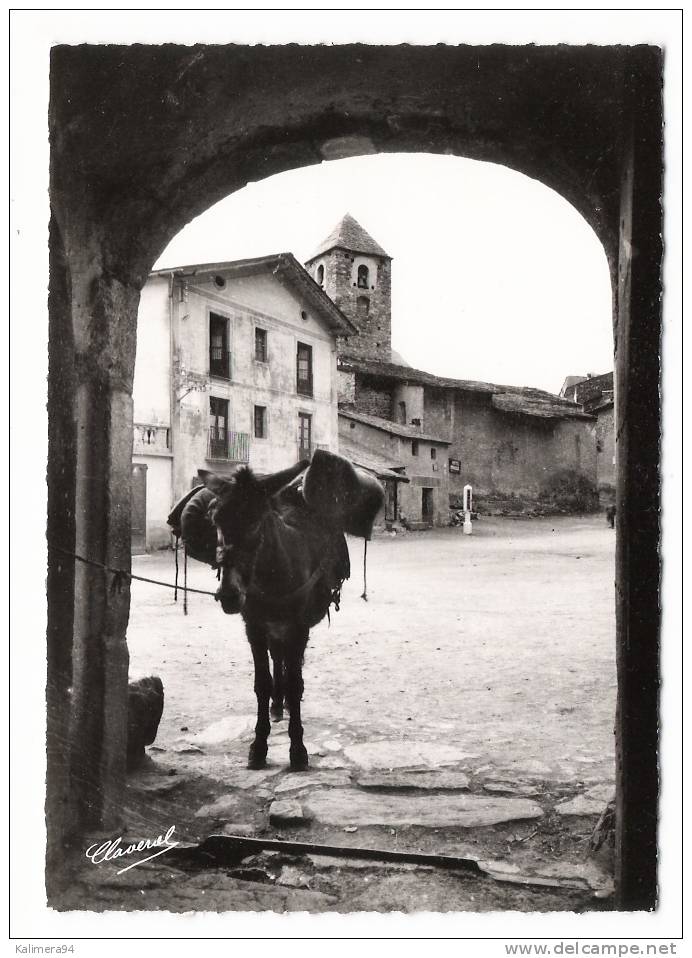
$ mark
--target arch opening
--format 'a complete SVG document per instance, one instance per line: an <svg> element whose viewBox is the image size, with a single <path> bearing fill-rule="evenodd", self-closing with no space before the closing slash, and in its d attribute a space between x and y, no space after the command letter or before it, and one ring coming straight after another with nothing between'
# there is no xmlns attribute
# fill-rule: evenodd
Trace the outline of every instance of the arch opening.
<svg viewBox="0 0 692 958"><path fill-rule="evenodd" d="M77 385L63 408L52 411L51 440L65 436L60 462L52 452L48 480L59 483L61 474L91 475L93 487L70 485L54 531L108 556L128 553L127 504L123 497L129 453L120 429L129 422L137 297L156 256L181 226L211 203L259 176L316 162L355 146L341 138L362 136L357 149L446 152L505 163L560 191L588 220L603 242L617 287L618 366L621 392L618 427L623 453L618 496L620 653L623 709L619 729L622 760L620 807L629 813L619 835L620 904L651 908L655 900L655 818L649 801L656 796L656 744L637 716L656 714L657 583L639 557L655 553L656 508L641 516L629 491L646 477L651 489L658 489L657 335L660 286L660 52L649 49L344 48L320 50L210 49L188 66L188 50L114 50L95 51L60 48L53 59L52 125L62 136L53 139L52 189L56 227L64 241L67 280L51 277L52 287L70 292L51 307L51 339L71 350ZM109 688L110 727L102 728L86 708L76 726L85 759L94 772L92 813L107 822L122 793L123 712L116 698L128 666L124 642L129 599L107 595L103 581L78 573L74 645L84 652L82 680L94 669L95 688ZM68 642L72 635L73 616L55 589L51 592L54 642ZM49 833L59 844L70 826L60 800L48 809ZM101 658L90 651L81 630L84 622L101 623L105 653ZM108 426L96 454L70 432L75 421L83 431ZM310 62L310 76L340 75L339 92L323 102L329 84L305 84L304 59ZM232 81L247 74L248 62L264 80L248 107L246 88ZM240 91L234 111L217 111L228 88ZM648 802L634 803L634 776L646 785ZM53 751L51 778L65 774L64 757ZM426 101L428 90L438 91L439 103ZM170 91L174 117L160 91ZM626 588L630 575L637 575L637 590ZM654 678L633 690L639 675ZM137 83L143 68L152 83ZM79 192L76 184L88 183L88 193ZM97 517L87 527L82 517Z"/></svg>

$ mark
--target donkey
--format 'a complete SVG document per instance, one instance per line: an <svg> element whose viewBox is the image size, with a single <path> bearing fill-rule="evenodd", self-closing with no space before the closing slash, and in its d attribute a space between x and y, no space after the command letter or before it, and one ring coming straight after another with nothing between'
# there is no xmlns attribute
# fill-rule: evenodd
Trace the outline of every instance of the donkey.
<svg viewBox="0 0 692 958"><path fill-rule="evenodd" d="M205 476L205 487L196 498L207 505L206 523L217 531L216 565L222 577L217 597L225 613L241 612L254 661L257 720L247 766L256 770L265 767L271 722L283 719L284 704L289 712L290 766L292 771L305 771L309 764L301 720L301 701L304 689L302 666L310 628L322 620L333 603L338 611L341 586L351 573L344 531L370 538L374 518L384 502L383 490L377 480L356 471L346 459L318 449L311 464L300 462L291 468L261 478L248 467L242 465L229 479L213 475ZM192 540L196 528L199 541L200 519L186 537L186 517L195 503L195 496L182 511L182 538ZM268 661L271 655L273 675Z"/></svg>

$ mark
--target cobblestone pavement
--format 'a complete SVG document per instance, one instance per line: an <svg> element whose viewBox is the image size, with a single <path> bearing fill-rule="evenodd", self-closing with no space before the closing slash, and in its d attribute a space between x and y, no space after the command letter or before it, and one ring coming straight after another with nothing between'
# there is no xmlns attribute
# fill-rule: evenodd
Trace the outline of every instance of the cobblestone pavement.
<svg viewBox="0 0 692 958"><path fill-rule="evenodd" d="M82 866L64 907L84 907L84 894L95 908L191 910L390 911L582 910L604 906L610 886L606 861L588 858L588 836L613 789L615 678L614 643L614 534L600 517L521 520L479 519L470 538L456 529L376 537L368 549L368 602L361 601L362 540L349 540L353 575L343 591L341 611L313 630L305 664L304 722L312 769L304 774L289 773L286 721L272 726L268 768L257 773L244 768L255 711L251 659L239 616L224 616L212 598L190 595L188 617L166 589L133 582L129 640L132 678L157 673L165 687L165 714L146 766L130 779L125 836L157 835L175 823L177 837L196 843L214 832L471 856L485 863L481 878L426 868L309 856L253 855L236 868L183 874L162 858L117 877L109 866ZM173 581L173 555L160 553L132 560L134 573ZM213 590L217 583L211 570L190 560L189 585Z"/></svg>

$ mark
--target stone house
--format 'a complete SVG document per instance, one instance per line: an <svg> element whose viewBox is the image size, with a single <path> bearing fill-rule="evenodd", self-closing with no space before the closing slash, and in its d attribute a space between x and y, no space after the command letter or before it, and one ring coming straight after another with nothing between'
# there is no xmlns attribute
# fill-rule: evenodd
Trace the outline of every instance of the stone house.
<svg viewBox="0 0 692 958"><path fill-rule="evenodd" d="M387 419L342 408L339 412L340 451L357 463L365 450L377 456L379 461L385 464L390 474L378 473L385 490L385 508L383 517L386 523L401 522L412 528L446 524L449 514L449 496L447 480L447 452L449 440L441 436L430 435L415 427L397 423Z"/></svg>
<svg viewBox="0 0 692 958"><path fill-rule="evenodd" d="M396 435L398 456L412 482L402 497L414 522L423 520L423 490L434 488L433 523L446 524L449 506L459 508L464 484L473 485L475 506L488 511L529 511L536 508L556 480L565 476L596 485L595 419L576 402L539 390L440 377L393 361L391 345L391 304L392 258L348 213L306 262L306 268L360 331L340 345L339 366L340 435L352 434L357 422L359 442L381 455ZM437 457L419 475L422 457L404 456L404 444L416 440ZM432 514L426 503L426 518Z"/></svg>
<svg viewBox="0 0 692 958"><path fill-rule="evenodd" d="M567 377L561 391L561 395L565 395L582 405L584 412L595 417L593 432L596 450L596 478L600 501L603 506L614 504L616 455L614 413L614 373L611 372L595 376L589 374L585 377Z"/></svg>
<svg viewBox="0 0 692 958"><path fill-rule="evenodd" d="M595 418L585 413L580 405L536 389L500 386L486 383L440 377L407 366L342 357L339 364L341 405L340 418L348 412L402 423L405 415L411 429L447 442L444 460L444 485L451 508L460 508L464 485L473 485L475 507L488 512L519 512L536 510L554 480L566 472L584 476L596 483L596 447L593 435ZM440 510L440 522L448 518Z"/></svg>
<svg viewBox="0 0 692 958"><path fill-rule="evenodd" d="M139 551L171 543L166 520L172 504L196 482L201 469L229 475L239 463L248 463L260 473L280 469L311 455L314 448L338 449L337 394L337 339L355 332L351 323L290 253L237 261L152 271L141 293L134 387L133 490L133 548Z"/></svg>

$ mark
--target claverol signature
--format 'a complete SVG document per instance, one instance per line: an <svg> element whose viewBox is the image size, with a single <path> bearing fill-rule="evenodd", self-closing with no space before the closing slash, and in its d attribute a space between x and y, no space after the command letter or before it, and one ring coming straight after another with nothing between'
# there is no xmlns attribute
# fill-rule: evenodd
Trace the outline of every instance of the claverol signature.
<svg viewBox="0 0 692 958"><path fill-rule="evenodd" d="M139 852L154 848L159 849L145 858L133 862L118 871L118 875L146 862L176 847L179 843L171 839L175 830L175 825L172 825L165 834L153 839L145 839L122 848L122 837L118 837L100 844L95 843L86 850L85 855L95 864L113 860Z"/></svg>

